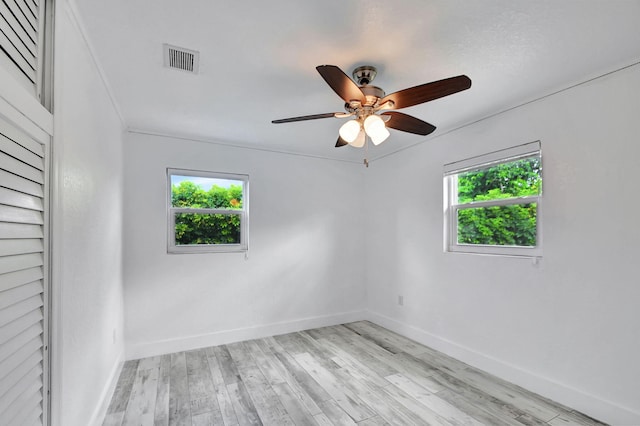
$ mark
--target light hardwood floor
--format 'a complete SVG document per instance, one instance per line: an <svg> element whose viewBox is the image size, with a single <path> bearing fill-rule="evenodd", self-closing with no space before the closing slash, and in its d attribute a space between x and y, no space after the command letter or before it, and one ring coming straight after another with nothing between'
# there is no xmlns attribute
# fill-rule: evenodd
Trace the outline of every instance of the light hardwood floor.
<svg viewBox="0 0 640 426"><path fill-rule="evenodd" d="M359 322L126 362L104 422L104 426L123 425L368 425L602 425L599 422L474 368L371 323Z"/></svg>

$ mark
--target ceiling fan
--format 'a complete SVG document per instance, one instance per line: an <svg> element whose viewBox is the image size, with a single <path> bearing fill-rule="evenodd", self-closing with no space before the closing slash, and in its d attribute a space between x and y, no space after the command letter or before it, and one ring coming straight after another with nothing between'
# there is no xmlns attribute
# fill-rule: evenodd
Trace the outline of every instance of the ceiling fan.
<svg viewBox="0 0 640 426"><path fill-rule="evenodd" d="M350 145L358 148L365 146L367 135L375 146L387 139L390 134L388 128L425 136L432 133L436 127L424 121L400 112L390 111L409 107L450 95L470 88L471 80L465 74L409 88L386 95L382 89L370 84L378 73L375 67L368 65L358 67L352 73L354 80L350 79L340 68L334 65L319 65L316 69L329 86L345 101L345 112L337 112L309 115L275 120L271 122L276 124L335 117L339 118L356 117L341 125L336 147Z"/></svg>

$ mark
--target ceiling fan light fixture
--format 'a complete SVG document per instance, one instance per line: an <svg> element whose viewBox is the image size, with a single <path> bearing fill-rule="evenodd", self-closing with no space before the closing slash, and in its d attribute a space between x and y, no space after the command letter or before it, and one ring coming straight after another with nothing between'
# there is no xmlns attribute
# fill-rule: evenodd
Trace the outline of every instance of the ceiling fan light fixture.
<svg viewBox="0 0 640 426"><path fill-rule="evenodd" d="M345 112L324 113L273 120L272 123L285 123L334 117L341 118L354 117L339 128L340 135L334 147L341 147L348 144L355 147L368 146L366 137L369 137L374 145L378 145L386 140L390 135L389 128L422 136L430 135L437 128L431 124L406 114L392 110L406 108L428 102L466 90L471 87L471 79L464 74L408 88L386 95L384 90L370 84L376 76L377 71L375 67L368 65L357 67L353 73L353 79L349 78L340 68L334 65L320 65L315 68L332 90L345 102L344 106ZM365 165L369 165L365 158Z"/></svg>
<svg viewBox="0 0 640 426"><path fill-rule="evenodd" d="M384 141L390 136L390 132L386 128L384 121L380 116L375 114L367 117L364 121L364 128L367 134L371 139L374 145L378 145Z"/></svg>
<svg viewBox="0 0 640 426"><path fill-rule="evenodd" d="M354 141L350 143L350 145L356 148L361 148L365 145L366 137L365 131L361 129L359 133Z"/></svg>
<svg viewBox="0 0 640 426"><path fill-rule="evenodd" d="M340 127L339 132L340 137L347 142L351 144L357 140L359 135L361 132L361 126L359 120L349 120Z"/></svg>

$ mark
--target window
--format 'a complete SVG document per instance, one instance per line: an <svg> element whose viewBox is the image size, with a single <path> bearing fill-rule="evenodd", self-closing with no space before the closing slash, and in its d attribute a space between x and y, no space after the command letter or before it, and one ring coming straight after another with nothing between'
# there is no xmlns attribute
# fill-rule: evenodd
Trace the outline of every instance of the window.
<svg viewBox="0 0 640 426"><path fill-rule="evenodd" d="M248 251L248 176L244 175L171 169L168 169L168 253L235 252Z"/></svg>
<svg viewBox="0 0 640 426"><path fill-rule="evenodd" d="M541 256L541 234L540 219L542 187L542 168L540 142L534 142L449 164L444 166L445 208L445 242L447 251L459 252L524 256Z"/></svg>

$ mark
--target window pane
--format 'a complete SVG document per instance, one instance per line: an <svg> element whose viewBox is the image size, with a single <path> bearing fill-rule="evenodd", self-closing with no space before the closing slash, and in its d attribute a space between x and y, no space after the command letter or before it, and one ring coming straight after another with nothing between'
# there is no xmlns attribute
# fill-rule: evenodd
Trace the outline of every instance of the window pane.
<svg viewBox="0 0 640 426"><path fill-rule="evenodd" d="M541 185L541 163L539 155L510 162L487 167L464 173L457 174L458 204L462 204L477 201L513 198L536 195L540 195Z"/></svg>
<svg viewBox="0 0 640 426"><path fill-rule="evenodd" d="M241 216L238 214L209 214L187 213L175 213L175 245L200 245L223 244L240 244L241 240Z"/></svg>
<svg viewBox="0 0 640 426"><path fill-rule="evenodd" d="M243 181L235 180L191 176L171 175L171 196L172 207L193 208L210 208L240 210L243 208Z"/></svg>
<svg viewBox="0 0 640 426"><path fill-rule="evenodd" d="M458 210L457 224L458 234L458 244L469 244L503 246L515 246L536 247L537 203L471 208Z"/></svg>

